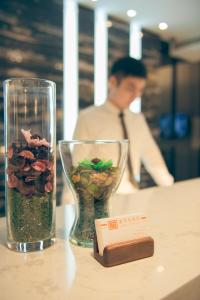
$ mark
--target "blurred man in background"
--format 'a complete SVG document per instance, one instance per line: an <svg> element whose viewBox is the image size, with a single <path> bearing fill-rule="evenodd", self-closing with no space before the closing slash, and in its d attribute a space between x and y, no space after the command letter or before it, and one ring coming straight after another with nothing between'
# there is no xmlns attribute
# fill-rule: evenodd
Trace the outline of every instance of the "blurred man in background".
<svg viewBox="0 0 200 300"><path fill-rule="evenodd" d="M160 151L151 134L143 114L141 113L134 113L129 110L129 105L133 100L142 95L146 83L147 73L144 64L140 61L130 57L123 57L115 62L112 67L108 82L109 90L107 100L103 105L97 107L95 106L88 107L80 112L76 127L74 134L75 139L91 140L100 139L129 139L130 143L129 153L127 161L127 166L121 183L117 192L124 193L132 192L139 187L141 161L158 186L169 186L173 184L174 179L168 171Z"/></svg>

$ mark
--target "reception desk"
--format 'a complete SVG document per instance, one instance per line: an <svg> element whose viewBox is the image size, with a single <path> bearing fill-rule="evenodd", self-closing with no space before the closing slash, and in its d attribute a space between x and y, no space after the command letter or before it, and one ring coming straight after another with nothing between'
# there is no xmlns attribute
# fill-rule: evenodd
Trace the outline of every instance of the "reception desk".
<svg viewBox="0 0 200 300"><path fill-rule="evenodd" d="M148 216L149 231L155 242L155 255L151 257L110 268L105 268L94 259L91 250L72 245L68 241L69 230L73 221L74 214L73 205L68 205L57 208L57 239L55 244L44 251L29 253L18 253L7 249L5 245L5 218L0 219L0 300L18 299L41 300L82 300L86 299L103 300L154 300L158 299L169 300L200 300L200 178L188 181L180 182L169 188L151 188L126 196L115 196L112 201L112 214L116 215L134 212L143 212Z"/></svg>

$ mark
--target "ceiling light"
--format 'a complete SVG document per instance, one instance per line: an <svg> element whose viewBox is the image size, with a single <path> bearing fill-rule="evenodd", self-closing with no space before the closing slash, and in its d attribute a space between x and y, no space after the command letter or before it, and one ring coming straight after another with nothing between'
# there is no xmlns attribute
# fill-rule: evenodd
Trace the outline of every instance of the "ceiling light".
<svg viewBox="0 0 200 300"><path fill-rule="evenodd" d="M93 2L97 2L99 0L90 0Z"/></svg>
<svg viewBox="0 0 200 300"><path fill-rule="evenodd" d="M166 30L168 28L168 24L164 22L161 22L161 24L160 22L158 26L160 30Z"/></svg>
<svg viewBox="0 0 200 300"><path fill-rule="evenodd" d="M127 11L127 15L130 17L132 17L136 16L137 12L135 10L131 9Z"/></svg>

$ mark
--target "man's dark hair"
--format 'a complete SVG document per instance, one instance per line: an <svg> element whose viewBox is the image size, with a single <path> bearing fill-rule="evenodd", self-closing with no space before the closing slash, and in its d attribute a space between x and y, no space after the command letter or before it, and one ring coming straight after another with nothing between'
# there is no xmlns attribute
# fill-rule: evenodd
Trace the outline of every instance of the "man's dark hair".
<svg viewBox="0 0 200 300"><path fill-rule="evenodd" d="M123 57L114 62L114 63L111 68L110 76L114 75L115 76L120 80L125 77L131 76L138 77L146 79L147 75L147 71L145 65L141 62L143 61L139 60L133 58L129 56L125 57Z"/></svg>

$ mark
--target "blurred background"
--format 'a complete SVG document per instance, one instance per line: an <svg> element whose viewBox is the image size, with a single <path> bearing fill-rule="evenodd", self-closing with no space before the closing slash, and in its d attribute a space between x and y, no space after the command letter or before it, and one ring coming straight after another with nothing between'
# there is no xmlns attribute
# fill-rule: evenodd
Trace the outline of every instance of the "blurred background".
<svg viewBox="0 0 200 300"><path fill-rule="evenodd" d="M199 16L200 6L200 0L179 0L175 2L171 0L154 0L150 1L140 0L49 0L0 0L0 148L0 214L4 215L4 129L4 117L2 81L8 78L17 77L37 77L52 80L57 84L57 141L64 138L71 139L78 114L81 109L93 104L100 105L105 101L107 92L107 79L110 67L114 60L122 56L127 55L142 59L149 71L147 86L142 99L137 99L131 106L131 110L138 112L142 111L145 115L153 135L160 147L170 171L177 181L188 179L200 176L200 20ZM62 181L62 174L59 155L58 154L57 183L57 205L61 203ZM146 171L142 167L140 189L155 185Z"/></svg>

